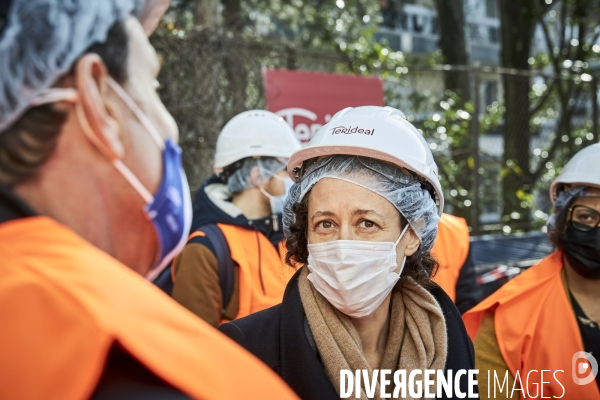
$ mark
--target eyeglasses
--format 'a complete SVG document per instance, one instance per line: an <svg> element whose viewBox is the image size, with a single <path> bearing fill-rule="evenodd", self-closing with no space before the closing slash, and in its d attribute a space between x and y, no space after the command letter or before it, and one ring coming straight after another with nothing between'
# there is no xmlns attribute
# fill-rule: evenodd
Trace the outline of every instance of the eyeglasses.
<svg viewBox="0 0 600 400"><path fill-rule="evenodd" d="M594 209L586 206L581 205L577 205L569 209L570 215L570 222L574 228L580 231L587 232L597 228L600 223L600 213Z"/></svg>

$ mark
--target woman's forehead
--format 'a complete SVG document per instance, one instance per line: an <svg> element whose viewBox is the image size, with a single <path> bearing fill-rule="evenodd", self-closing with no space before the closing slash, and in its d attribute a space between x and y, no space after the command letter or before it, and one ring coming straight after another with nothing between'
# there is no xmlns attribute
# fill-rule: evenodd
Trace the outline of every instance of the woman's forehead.
<svg viewBox="0 0 600 400"><path fill-rule="evenodd" d="M339 209L343 208L349 211L357 209L366 210L372 210L378 212L393 211L397 212L395 206L384 197L369 189L364 187L357 183L337 178L324 178L315 184L309 195L309 205L318 208L326 207Z"/></svg>

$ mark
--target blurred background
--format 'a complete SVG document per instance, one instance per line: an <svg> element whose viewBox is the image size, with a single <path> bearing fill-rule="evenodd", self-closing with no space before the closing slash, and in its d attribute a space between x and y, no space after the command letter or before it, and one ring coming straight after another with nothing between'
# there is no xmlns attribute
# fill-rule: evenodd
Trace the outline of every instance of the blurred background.
<svg viewBox="0 0 600 400"><path fill-rule="evenodd" d="M246 109L265 108L264 69L281 69L344 73L379 77L383 80L386 104L401 109L428 141L439 166L446 199L445 211L466 218L472 235L505 234L543 230L551 207L547 192L549 185L569 158L581 148L598 141L598 80L600 76L600 0L208 0L175 0L152 40L164 63L160 77L162 98L179 125L187 175L194 192L212 171L213 153L218 133L229 118Z"/></svg>

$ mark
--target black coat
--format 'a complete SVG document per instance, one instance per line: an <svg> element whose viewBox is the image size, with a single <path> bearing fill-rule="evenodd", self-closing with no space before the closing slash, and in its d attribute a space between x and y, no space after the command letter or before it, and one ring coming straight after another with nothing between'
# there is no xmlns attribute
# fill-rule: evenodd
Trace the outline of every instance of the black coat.
<svg viewBox="0 0 600 400"><path fill-rule="evenodd" d="M318 399L339 399L336 390L328 378L318 356L309 342L304 326L305 314L301 301L298 285L299 270L288 284L281 304L220 326L220 330L256 356L275 371L301 398L309 400ZM439 303L445 317L448 336L448 352L445 370L474 369L474 355L472 343L466 331L459 312L452 301L438 285L430 291ZM461 381L461 392L468 393L467 375L463 375Z"/></svg>

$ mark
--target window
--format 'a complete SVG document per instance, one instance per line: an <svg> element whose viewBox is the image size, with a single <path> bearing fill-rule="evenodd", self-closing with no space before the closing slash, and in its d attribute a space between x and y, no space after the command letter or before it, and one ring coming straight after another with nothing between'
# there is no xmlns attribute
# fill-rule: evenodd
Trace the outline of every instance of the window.
<svg viewBox="0 0 600 400"><path fill-rule="evenodd" d="M486 17L493 18L497 18L499 17L498 6L497 0L485 0L485 13Z"/></svg>

